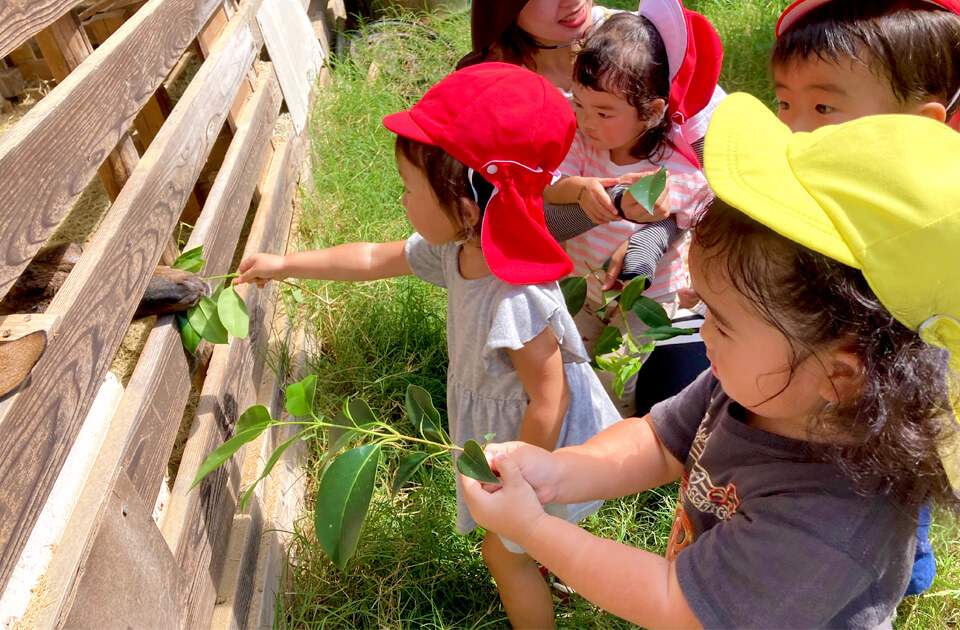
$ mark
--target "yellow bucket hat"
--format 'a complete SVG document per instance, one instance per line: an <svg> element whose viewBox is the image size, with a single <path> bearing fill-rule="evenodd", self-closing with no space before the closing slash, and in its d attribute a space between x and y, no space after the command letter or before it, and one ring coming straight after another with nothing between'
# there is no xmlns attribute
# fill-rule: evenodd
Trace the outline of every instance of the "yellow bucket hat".
<svg viewBox="0 0 960 630"><path fill-rule="evenodd" d="M924 341L950 351L951 389L955 420L960 418L956 380L960 368L960 134L941 123L916 115L891 115L864 117L841 125L824 127L811 133L793 133L756 98L739 92L726 98L715 111L706 135L704 162L707 179L717 197L785 237L861 271L878 298L896 319L919 334ZM953 488L960 488L960 432L954 431L952 440L940 452Z"/></svg>

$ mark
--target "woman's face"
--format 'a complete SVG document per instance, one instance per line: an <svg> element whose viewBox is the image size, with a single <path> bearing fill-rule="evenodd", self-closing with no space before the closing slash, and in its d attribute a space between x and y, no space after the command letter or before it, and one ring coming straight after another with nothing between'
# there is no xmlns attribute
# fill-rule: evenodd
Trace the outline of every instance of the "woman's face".
<svg viewBox="0 0 960 630"><path fill-rule="evenodd" d="M541 45L550 46L569 43L584 36L592 25L591 12L593 0L529 0L519 14L517 20L517 25Z"/></svg>

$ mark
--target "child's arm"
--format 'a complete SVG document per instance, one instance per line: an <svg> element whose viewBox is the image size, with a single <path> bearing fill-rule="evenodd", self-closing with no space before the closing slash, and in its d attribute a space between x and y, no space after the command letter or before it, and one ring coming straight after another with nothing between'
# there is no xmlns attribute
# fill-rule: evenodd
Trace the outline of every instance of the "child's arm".
<svg viewBox="0 0 960 630"><path fill-rule="evenodd" d="M696 628L700 627L679 587L674 563L658 555L592 535L575 525L545 514L536 495L513 459L506 457L498 460L498 467L503 480L503 488L490 494L475 480L462 477L464 494L472 516L484 527L520 544L529 555L548 568L578 593L598 606L643 627Z"/></svg>
<svg viewBox="0 0 960 630"><path fill-rule="evenodd" d="M530 400L527 406L520 429L519 440L551 451L557 444L570 398L560 348L552 330L548 327L518 350L506 349L506 351Z"/></svg>
<svg viewBox="0 0 960 630"><path fill-rule="evenodd" d="M283 256L261 253L255 254L242 261L238 268L239 277L234 280L234 284L255 282L261 287L268 281L274 279L294 278L351 281L373 280L412 274L411 268L405 256L405 240L383 243L348 243L325 249L295 253Z"/></svg>
<svg viewBox="0 0 960 630"><path fill-rule="evenodd" d="M618 178L603 178L576 176L568 176L549 186L544 191L544 200L552 204L565 204L578 203L587 215L594 223L601 224L620 218L617 211L604 188L618 184Z"/></svg>
<svg viewBox="0 0 960 630"><path fill-rule="evenodd" d="M500 457L506 456L516 463L527 482L532 485L542 503L553 502L567 504L600 499L609 499L636 493L680 479L684 467L658 439L651 424L650 414L642 418L628 418L613 424L581 445L562 448L552 452L520 442L496 443L487 446L485 451L495 470Z"/></svg>

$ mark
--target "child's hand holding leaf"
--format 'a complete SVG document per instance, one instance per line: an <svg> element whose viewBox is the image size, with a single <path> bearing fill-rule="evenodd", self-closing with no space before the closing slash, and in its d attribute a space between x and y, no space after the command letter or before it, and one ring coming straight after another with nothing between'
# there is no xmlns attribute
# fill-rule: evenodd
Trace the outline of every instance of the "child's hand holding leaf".
<svg viewBox="0 0 960 630"><path fill-rule="evenodd" d="M524 545L539 523L546 515L534 489L524 478L516 462L503 455L498 455L494 462L501 475L502 486L491 492L484 489L480 481L461 475L464 498L474 519L482 526L501 535L522 546Z"/></svg>
<svg viewBox="0 0 960 630"><path fill-rule="evenodd" d="M283 256L264 253L257 253L243 260L237 270L239 276L233 280L233 285L255 282L262 289L268 281L287 277Z"/></svg>
<svg viewBox="0 0 960 630"><path fill-rule="evenodd" d="M621 208L625 217L629 220L639 223L649 223L661 220L670 216L671 208L669 194L669 183L666 169L662 167L655 172L637 173L626 174L620 178L619 183L629 185L629 190L622 195Z"/></svg>

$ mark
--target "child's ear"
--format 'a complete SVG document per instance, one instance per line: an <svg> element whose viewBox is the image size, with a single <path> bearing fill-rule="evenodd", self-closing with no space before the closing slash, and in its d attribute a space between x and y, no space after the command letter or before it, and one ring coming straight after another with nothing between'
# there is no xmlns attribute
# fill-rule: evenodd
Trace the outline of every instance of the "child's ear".
<svg viewBox="0 0 960 630"><path fill-rule="evenodd" d="M920 102L908 107L906 113L928 117L942 123L946 123L946 108L942 103L936 102Z"/></svg>
<svg viewBox="0 0 960 630"><path fill-rule="evenodd" d="M464 223L463 228L471 227L478 227L481 217L481 212L479 207L475 201L468 197L460 197L460 211L461 217Z"/></svg>
<svg viewBox="0 0 960 630"><path fill-rule="evenodd" d="M652 111L651 118L652 124L656 125L664 116L666 111L667 103L664 99L659 98L651 100L650 104Z"/></svg>
<svg viewBox="0 0 960 630"><path fill-rule="evenodd" d="M824 360L823 364L826 374L820 385L819 394L825 400L831 403L839 404L849 402L855 399L860 395L864 379L864 375L861 361L856 353L842 348L832 350Z"/></svg>

